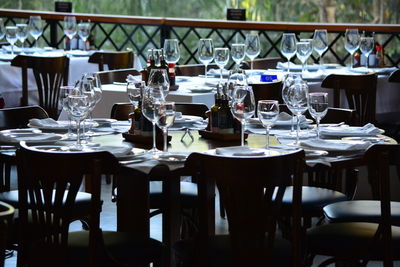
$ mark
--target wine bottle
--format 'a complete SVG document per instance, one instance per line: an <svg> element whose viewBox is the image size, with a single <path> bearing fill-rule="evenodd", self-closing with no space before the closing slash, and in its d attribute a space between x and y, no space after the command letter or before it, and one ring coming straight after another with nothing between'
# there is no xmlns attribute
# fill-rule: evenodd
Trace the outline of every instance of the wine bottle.
<svg viewBox="0 0 400 267"><path fill-rule="evenodd" d="M219 131L219 129L218 125L219 125L218 119L218 115L220 103L220 94L217 89L217 92L214 97L215 97L215 104L211 107L210 112L211 110L210 119L210 131L213 132L218 133Z"/></svg>
<svg viewBox="0 0 400 267"><path fill-rule="evenodd" d="M219 132L219 133L224 134L232 134L234 133L233 124L233 116L230 109L229 104L228 95L226 94L222 94L221 97L221 104L218 109L218 118L219 126L218 124Z"/></svg>

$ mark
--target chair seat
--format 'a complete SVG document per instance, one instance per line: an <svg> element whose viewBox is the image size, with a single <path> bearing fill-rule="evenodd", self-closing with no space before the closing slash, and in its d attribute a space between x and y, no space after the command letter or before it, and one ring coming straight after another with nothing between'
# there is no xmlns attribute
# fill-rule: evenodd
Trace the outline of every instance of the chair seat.
<svg viewBox="0 0 400 267"><path fill-rule="evenodd" d="M141 264L147 264L156 260L160 262L162 258L163 248L162 243L154 239L138 237L128 233L123 232L103 231L103 237L105 246L107 250L114 259L122 263L129 263L129 267L132 263ZM89 253L88 249L89 235L89 231L78 231L76 232L70 232L68 237L69 257L71 266L87 266L87 261Z"/></svg>
<svg viewBox="0 0 400 267"><path fill-rule="evenodd" d="M379 223L381 219L380 201L366 200L354 200L352 201L344 201L327 205L323 209L325 216L329 221L334 223L339 222L366 222ZM391 202L391 217L392 219L391 224L393 225L400 226L400 202Z"/></svg>
<svg viewBox="0 0 400 267"><path fill-rule="evenodd" d="M307 231L307 235L308 249L311 254L334 256L340 258L360 258L372 260L380 260L383 256L383 246L382 242L371 242L375 234L378 224L373 223L352 222L348 223L336 223L328 224L309 229ZM400 251L400 227L392 226L392 257L399 260L400 254L397 252Z"/></svg>
<svg viewBox="0 0 400 267"><path fill-rule="evenodd" d="M198 206L198 197L197 184L190 182L180 182L180 192L181 202L182 208L194 208ZM150 184L150 209L158 209L164 207L165 203L164 196L162 192L162 181L151 181Z"/></svg>
<svg viewBox="0 0 400 267"><path fill-rule="evenodd" d="M233 255L230 246L230 237L227 235L217 235L209 237L207 255L208 255L207 262L207 266L216 266L220 267L229 266L233 266L232 261L231 262ZM274 242L272 265L270 266L292 266L291 245L289 241L281 238L276 238ZM183 263L183 266L190 266L194 263L197 250L195 248L195 242L192 240L182 240L175 243L174 247L177 260Z"/></svg>
<svg viewBox="0 0 400 267"><path fill-rule="evenodd" d="M316 187L306 186L302 186L302 209L303 213L310 214L322 213L322 208L329 204L348 200L347 196L340 192L329 189ZM283 198L282 203L283 208L287 208L291 207L293 191L293 187L290 186L286 188Z"/></svg>

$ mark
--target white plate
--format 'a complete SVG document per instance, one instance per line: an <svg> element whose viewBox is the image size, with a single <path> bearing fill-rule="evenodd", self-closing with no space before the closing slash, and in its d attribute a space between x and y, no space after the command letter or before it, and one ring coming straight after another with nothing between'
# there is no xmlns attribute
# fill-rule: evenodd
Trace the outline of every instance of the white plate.
<svg viewBox="0 0 400 267"><path fill-rule="evenodd" d="M0 131L3 134L12 134L29 133L41 133L42 131L38 129L34 128L20 128L16 129L9 129Z"/></svg>
<svg viewBox="0 0 400 267"><path fill-rule="evenodd" d="M162 155L164 154L158 155L157 154L156 158L159 162L170 163L181 163L185 162L188 156L187 154L178 154L168 153L170 154Z"/></svg>
<svg viewBox="0 0 400 267"><path fill-rule="evenodd" d="M4 144L17 144L21 141L25 141L28 145L43 144L52 144L62 139L62 135L60 135L52 133L18 133L20 134L15 134L5 135L1 137L0 138L0 142Z"/></svg>
<svg viewBox="0 0 400 267"><path fill-rule="evenodd" d="M148 151L144 149L134 148L132 148L131 152L125 155L119 156L116 158L121 161L121 160L142 159L142 161L145 160L145 153Z"/></svg>
<svg viewBox="0 0 400 267"><path fill-rule="evenodd" d="M0 54L0 60L3 61L11 61L16 55L17 54L11 55L13 54Z"/></svg>
<svg viewBox="0 0 400 267"><path fill-rule="evenodd" d="M69 126L69 121L57 121L57 124L45 126L41 126L33 125L30 123L29 122L27 126L33 128L37 128L44 131L67 131ZM99 124L96 122L95 121L91 122L85 121L85 127L91 126L92 127L98 127ZM76 124L72 123L72 128L76 128ZM81 127L83 127L83 123L81 123Z"/></svg>
<svg viewBox="0 0 400 267"><path fill-rule="evenodd" d="M95 122L100 126L98 127L107 126L111 126L111 123L114 123L118 121L114 119L104 118L94 118L91 120Z"/></svg>
<svg viewBox="0 0 400 267"><path fill-rule="evenodd" d="M316 150L308 149L304 149L305 153L305 155L307 158L311 158L323 156L328 155L328 151L322 150Z"/></svg>
<svg viewBox="0 0 400 267"><path fill-rule="evenodd" d="M94 52L79 50L74 50L70 51L66 51L67 54L77 57L82 57L89 56Z"/></svg>
<svg viewBox="0 0 400 267"><path fill-rule="evenodd" d="M349 127L342 126L340 127L326 127L322 128L320 132L323 136L342 137L349 137L360 136L358 137L364 136L362 137L369 136L375 136L379 134L383 134L385 130L381 129L378 129L378 132L370 134L359 132L355 132L356 129L362 127L348 126Z"/></svg>
<svg viewBox="0 0 400 267"><path fill-rule="evenodd" d="M175 117L174 124L177 123L189 123L199 121L203 121L203 118L198 116L186 115L182 115L181 117L177 118L176 119Z"/></svg>
<svg viewBox="0 0 400 267"><path fill-rule="evenodd" d="M202 88L198 88L188 89L193 93L208 93L213 91L214 89L210 87L206 87Z"/></svg>

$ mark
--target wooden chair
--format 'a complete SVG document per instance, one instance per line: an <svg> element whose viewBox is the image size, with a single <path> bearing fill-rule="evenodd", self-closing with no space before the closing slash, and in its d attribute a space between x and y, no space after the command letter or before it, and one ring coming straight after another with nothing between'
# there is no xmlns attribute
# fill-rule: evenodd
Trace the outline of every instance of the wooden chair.
<svg viewBox="0 0 400 267"><path fill-rule="evenodd" d="M129 118L129 114L133 112L134 111L134 107L133 104L129 103L114 103L112 107L110 117L111 119L122 120L128 120Z"/></svg>
<svg viewBox="0 0 400 267"><path fill-rule="evenodd" d="M277 82L265 83L251 84L253 91L256 103L260 100L277 100L280 102L278 103L283 103L281 92L282 90L282 83L283 82L279 81Z"/></svg>
<svg viewBox="0 0 400 267"><path fill-rule="evenodd" d="M278 62L282 62L283 60L282 58L278 57L274 57L272 58L259 58L254 60L253 63L253 68L256 69L275 69L277 65ZM241 68L244 69L251 69L251 61L243 61L241 65Z"/></svg>
<svg viewBox="0 0 400 267"><path fill-rule="evenodd" d="M375 124L376 118L376 98L377 78L376 74L354 75L345 75L331 74L322 81L321 87L326 88L330 88L334 90L334 107L341 107L340 100L340 90L344 90L349 107L349 108L355 110L357 116L356 125L363 125L370 122Z"/></svg>
<svg viewBox="0 0 400 267"><path fill-rule="evenodd" d="M384 267L393 266L393 260L400 260L400 218L399 214L400 202L391 202L391 190L390 177L390 165L400 166L400 145L373 145L365 154L365 159L366 163L369 167L369 174L375 177L378 186L379 196L379 201L357 200L329 205L324 208L325 213L332 223L309 229L307 233L308 241L309 267L312 263L313 255L324 255L332 257L323 262L323 266L335 262L348 262L357 263L361 266L365 266L369 260L380 260L384 262Z"/></svg>
<svg viewBox="0 0 400 267"><path fill-rule="evenodd" d="M28 84L27 73L28 69L32 69L34 74L38 90L39 102L39 106L44 108L51 118L58 119L59 111L58 105L59 101L59 90L61 85L67 85L69 72L69 59L67 56L55 57L41 57L18 55L11 62L11 66L21 67L22 71L22 92L21 105L24 106L28 105Z"/></svg>
<svg viewBox="0 0 400 267"><path fill-rule="evenodd" d="M130 69L122 69L98 72L99 77L102 84L111 84L114 82L126 82L126 79L129 74L134 76L141 75L141 73L137 70L132 68Z"/></svg>
<svg viewBox="0 0 400 267"><path fill-rule="evenodd" d="M132 51L115 51L113 52L96 52L92 54L89 58L89 63L95 63L99 65L99 71L104 71L104 65L108 65L108 70L122 69L133 68L134 56Z"/></svg>
<svg viewBox="0 0 400 267"><path fill-rule="evenodd" d="M185 164L186 171L198 179L199 183L199 203L200 231L198 237L194 240L185 240L177 242L175 247L178 261L184 266L300 266L301 242L300 218L301 184L302 169L304 162L304 151L299 151L291 154L269 157L233 157L194 153L190 155ZM291 239L292 243L281 239L275 235L277 221L280 216L282 198L287 185L293 185L293 225ZM229 226L229 236L223 235L214 235L214 182L225 204Z"/></svg>
<svg viewBox="0 0 400 267"><path fill-rule="evenodd" d="M5 255L5 251L7 244L7 240L9 233L9 225L12 219L15 209L10 205L6 203L2 202L0 202L0 266L3 267L4 265Z"/></svg>
<svg viewBox="0 0 400 267"><path fill-rule="evenodd" d="M178 65L174 68L176 68L176 75L179 76L193 76L204 75L205 73L205 66L202 64L192 64L190 65ZM218 69L219 67L215 64L210 64L208 65L207 66L207 70L212 69Z"/></svg>
<svg viewBox="0 0 400 267"><path fill-rule="evenodd" d="M397 70L391 73L388 79L389 83L390 82L400 83L400 69L397 69Z"/></svg>
<svg viewBox="0 0 400 267"><path fill-rule="evenodd" d="M163 248L161 242L148 238L137 238L127 233L120 232L102 231L99 226L101 207L101 174L117 174L119 167L119 163L113 155L107 152L59 152L41 151L29 148L25 144L21 144L21 148L17 152L19 180L18 178L20 206L19 211L19 228L21 249L18 255L18 263L26 263L31 266L122 266L119 262L125 265L145 265L153 262L155 266L159 266L162 261ZM90 215L90 226L89 231L68 232L68 227L74 210L77 193L82 185L84 176L87 184L89 180L91 190ZM36 166L46 166L46 168L40 168Z"/></svg>

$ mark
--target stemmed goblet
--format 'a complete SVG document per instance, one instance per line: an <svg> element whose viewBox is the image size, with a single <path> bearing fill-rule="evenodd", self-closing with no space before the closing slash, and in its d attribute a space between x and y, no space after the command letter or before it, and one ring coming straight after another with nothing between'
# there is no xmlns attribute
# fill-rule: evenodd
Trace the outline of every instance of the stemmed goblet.
<svg viewBox="0 0 400 267"><path fill-rule="evenodd" d="M240 67L240 63L244 60L245 56L245 44L239 43L234 43L236 44L232 44L231 49L231 55L233 60L235 61L238 70Z"/></svg>
<svg viewBox="0 0 400 267"><path fill-rule="evenodd" d="M305 64L307 60L310 56L312 52L312 43L309 41L301 41L296 43L296 54L297 58L301 61L302 65L302 74L304 74L305 70Z"/></svg>
<svg viewBox="0 0 400 267"><path fill-rule="evenodd" d="M68 106L68 96L70 95L74 95L74 91L77 90L74 86L62 86L60 87L59 98L59 104L62 108L67 114L68 120L69 122L68 127L68 131L66 135L67 138L73 138L74 136L74 134L72 132L72 118L71 113Z"/></svg>
<svg viewBox="0 0 400 267"><path fill-rule="evenodd" d="M40 16L30 16L29 23L28 22L29 28L29 32L31 36L35 39L35 44L36 50L38 47L38 40L41 35L42 35L43 31L42 25L42 21Z"/></svg>
<svg viewBox="0 0 400 267"><path fill-rule="evenodd" d="M17 39L17 27L15 26L7 26L6 29L6 39L11 45L11 54L14 55L14 44L16 43Z"/></svg>
<svg viewBox="0 0 400 267"><path fill-rule="evenodd" d="M363 55L365 55L366 61L366 66L368 69L369 65L369 56L373 50L374 46L374 38L372 37L361 37L360 42L360 49Z"/></svg>
<svg viewBox="0 0 400 267"><path fill-rule="evenodd" d="M179 61L180 57L180 54L179 43L177 39L167 39L164 41L164 45L165 61L169 64L175 64Z"/></svg>
<svg viewBox="0 0 400 267"><path fill-rule="evenodd" d="M350 64L350 68L353 69L354 54L360 46L360 36L358 30L359 29L346 29L345 36L345 48L350 54L351 59Z"/></svg>
<svg viewBox="0 0 400 267"><path fill-rule="evenodd" d="M69 43L70 49L71 51L72 49L72 41L77 32L77 28L76 17L72 16L67 16L65 17L64 18L64 32L70 41Z"/></svg>
<svg viewBox="0 0 400 267"><path fill-rule="evenodd" d="M322 71L322 56L324 53L328 48L328 37L327 30L323 29L317 29L314 31L313 42L313 49L318 53L319 57L319 70Z"/></svg>
<svg viewBox="0 0 400 267"><path fill-rule="evenodd" d="M235 86L233 91L231 109L233 116L241 122L241 146L244 146L244 136L246 120L250 118L254 115L255 111L255 100L253 91L251 87L247 86Z"/></svg>
<svg viewBox="0 0 400 267"><path fill-rule="evenodd" d="M84 50L86 50L86 42L90 34L90 23L88 22L82 22L78 24L78 34L80 38L83 42ZM79 48L79 45L78 46Z"/></svg>
<svg viewBox="0 0 400 267"><path fill-rule="evenodd" d="M257 110L257 114L258 118L262 124L266 129L266 143L267 141L266 149L269 150L269 133L270 129L276 121L279 114L279 104L277 100L259 100L258 103Z"/></svg>
<svg viewBox="0 0 400 267"><path fill-rule="evenodd" d="M247 88L248 84L247 77L245 71L239 68L238 69L231 71L230 70L228 81L228 88L227 88L230 99L233 99L233 92L235 87L238 86L246 86Z"/></svg>
<svg viewBox="0 0 400 267"><path fill-rule="evenodd" d="M17 30L17 38L21 43L21 47L23 51L24 48L24 43L28 36L28 25L26 24L16 24Z"/></svg>
<svg viewBox="0 0 400 267"><path fill-rule="evenodd" d="M148 82L148 87L161 89L160 90L162 91L164 97L166 97L169 91L170 84L169 83L168 75L166 69L152 69L150 72Z"/></svg>
<svg viewBox="0 0 400 267"><path fill-rule="evenodd" d="M281 52L287 59L288 73L290 69L289 65L290 61L290 60L296 53L296 38L294 33L283 33L281 44Z"/></svg>
<svg viewBox="0 0 400 267"><path fill-rule="evenodd" d="M253 62L256 57L260 54L261 50L260 46L260 42L258 34L248 34L246 35L245 46L245 52L246 56L250 58L251 64L251 69L253 69Z"/></svg>
<svg viewBox="0 0 400 267"><path fill-rule="evenodd" d="M155 120L158 127L162 130L163 134L163 153L167 153L168 151L168 128L174 123L175 113L175 104L174 102L164 101L159 101L154 104L155 115Z"/></svg>
<svg viewBox="0 0 400 267"><path fill-rule="evenodd" d="M223 71L224 67L228 64L229 58L229 49L227 48L216 48L215 51L215 62L218 66L220 69L220 84L222 84L223 75Z"/></svg>
<svg viewBox="0 0 400 267"><path fill-rule="evenodd" d="M211 63L214 58L214 47L212 39L200 39L199 42L198 51L198 55L199 59L205 66L205 77L207 80L207 67L209 63Z"/></svg>
<svg viewBox="0 0 400 267"><path fill-rule="evenodd" d="M77 139L76 144L70 147L71 149L80 151L84 148L81 143L81 123L87 115L88 110L90 105L88 99L87 95L78 94L70 95L68 97L68 108L70 113L72 117L76 122L77 128Z"/></svg>
<svg viewBox="0 0 400 267"><path fill-rule="evenodd" d="M316 120L317 128L317 139L321 138L320 137L320 128L319 130L320 120L327 114L328 106L328 93L322 92L315 92L313 93L309 93L308 104L308 109L311 116Z"/></svg>

